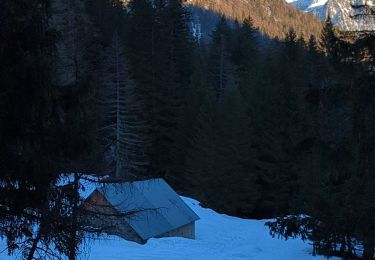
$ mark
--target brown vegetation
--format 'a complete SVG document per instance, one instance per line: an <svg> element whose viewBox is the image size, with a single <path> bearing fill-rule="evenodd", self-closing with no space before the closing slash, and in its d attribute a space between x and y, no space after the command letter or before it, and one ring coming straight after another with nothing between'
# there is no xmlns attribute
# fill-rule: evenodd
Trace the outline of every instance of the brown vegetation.
<svg viewBox="0 0 375 260"><path fill-rule="evenodd" d="M283 0L186 0L186 4L192 5L198 7L211 10L219 13L230 19L241 21L250 16L252 17L255 26L259 27L260 31L268 35L273 38L283 39L290 28L293 28L296 32L298 36L302 35L307 41L311 34L316 36L320 35L323 24L322 22L312 16L294 8L288 4Z"/></svg>

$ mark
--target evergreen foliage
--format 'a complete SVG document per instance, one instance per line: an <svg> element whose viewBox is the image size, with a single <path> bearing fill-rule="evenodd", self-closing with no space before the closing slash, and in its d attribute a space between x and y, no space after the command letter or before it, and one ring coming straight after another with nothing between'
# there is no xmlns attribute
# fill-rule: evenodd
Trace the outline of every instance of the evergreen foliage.
<svg viewBox="0 0 375 260"><path fill-rule="evenodd" d="M101 119L99 124L98 135L101 140L99 142L103 145L101 157L104 162L103 174L107 173L114 175L118 178L122 177L128 179L144 175L147 164L147 159L145 156L145 149L146 145L145 134L147 127L145 121L140 118L141 114L141 104L136 92L136 87L134 82L130 77L128 63L125 57L123 44L116 31L109 46L104 50L101 68L101 84L97 92L98 106L100 113L99 115Z"/></svg>
<svg viewBox="0 0 375 260"><path fill-rule="evenodd" d="M271 234L287 238L299 236L313 241L315 253L353 258L373 259L375 244L374 158L375 137L372 130L375 126L374 36L366 35L354 41L345 41L335 29L330 18L326 22L320 38L289 29L281 40L272 40L264 47L251 17L239 22L222 19L216 25L209 43L196 43L188 27L191 15L179 0L163 1L131 0L125 8L120 1L92 0L63 2L55 0L15 1L5 0L0 11L0 199L0 236L7 237L9 254L21 249L26 259L55 246L57 255L66 255L72 260L76 258L86 230L80 218L79 180L83 173L109 174L118 180L163 177L181 193L194 197L205 205L224 213L253 218L277 218L270 226ZM74 179L66 185L57 185L60 174L75 171Z"/></svg>

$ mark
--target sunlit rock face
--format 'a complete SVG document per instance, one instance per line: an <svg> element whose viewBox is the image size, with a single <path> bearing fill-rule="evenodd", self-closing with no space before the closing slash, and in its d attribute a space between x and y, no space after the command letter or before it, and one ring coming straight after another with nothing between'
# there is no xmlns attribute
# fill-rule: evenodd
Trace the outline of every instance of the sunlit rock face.
<svg viewBox="0 0 375 260"><path fill-rule="evenodd" d="M359 1L347 0L329 0L327 7L327 15L330 14L333 20L342 30L349 31L370 31L375 30L375 21L374 17L367 15L360 15L364 10L359 9L355 11L352 6L354 4L358 5L362 5L366 4L368 5L372 5L372 1L358 0Z"/></svg>
<svg viewBox="0 0 375 260"><path fill-rule="evenodd" d="M360 8L356 10L353 9L353 5L361 6L365 5L371 8L375 7L375 0L285 0L291 4L295 7L310 13L323 20L327 18L328 15L330 15L333 21L341 30L346 31L371 31L375 30L375 20L373 16L367 15L367 10L364 8Z"/></svg>

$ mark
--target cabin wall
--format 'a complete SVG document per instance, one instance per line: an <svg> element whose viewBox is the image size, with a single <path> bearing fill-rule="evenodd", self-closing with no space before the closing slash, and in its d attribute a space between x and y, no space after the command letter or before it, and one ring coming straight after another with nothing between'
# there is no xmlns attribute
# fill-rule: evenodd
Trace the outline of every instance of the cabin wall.
<svg viewBox="0 0 375 260"><path fill-rule="evenodd" d="M172 230L161 235L157 236L157 238L168 237L182 237L191 239L195 239L195 222L192 222L179 228Z"/></svg>
<svg viewBox="0 0 375 260"><path fill-rule="evenodd" d="M84 222L86 226L96 229L100 232L106 233L110 235L115 235L128 240L143 244L146 242L140 237L128 223L124 220L125 216L121 216L121 215L107 200L100 192L94 191L85 201L82 206L86 211L84 218Z"/></svg>
<svg viewBox="0 0 375 260"><path fill-rule="evenodd" d="M102 221L101 223L105 225L105 224L109 224L108 228L106 228L106 233L111 235L115 235L127 240L136 242L142 244L144 244L146 241L141 238L134 230L130 225L123 220L122 220L118 218L112 217Z"/></svg>

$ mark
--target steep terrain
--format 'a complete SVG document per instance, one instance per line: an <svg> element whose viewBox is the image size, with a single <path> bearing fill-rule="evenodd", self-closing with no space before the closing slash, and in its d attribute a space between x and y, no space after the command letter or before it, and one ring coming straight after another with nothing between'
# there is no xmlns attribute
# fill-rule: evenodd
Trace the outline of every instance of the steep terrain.
<svg viewBox="0 0 375 260"><path fill-rule="evenodd" d="M242 21L246 18L251 17L256 27L259 27L260 31L273 38L278 38L282 39L290 28L292 28L296 31L297 35L302 35L307 39L311 35L320 35L322 27L322 22L310 15L302 12L289 5L283 0L199 0L185 0L186 4L196 9L193 13L196 19L201 20L202 26L202 33L205 34L207 30L206 27L212 25L215 20L222 15L228 19Z"/></svg>
<svg viewBox="0 0 375 260"><path fill-rule="evenodd" d="M352 7L353 1L351 0L285 0L289 3L295 7L305 12L310 13L314 15L320 19L325 20L329 14L335 23L341 30L346 31L370 31L375 29L375 20L368 16L360 16L353 20L354 11ZM359 0L358 4L364 4L373 5L372 1L363 1Z"/></svg>
<svg viewBox="0 0 375 260"><path fill-rule="evenodd" d="M325 20L326 16L326 5L328 1L329 0L286 0L287 3L290 3L295 7L305 12L313 14L315 16L320 19Z"/></svg>

